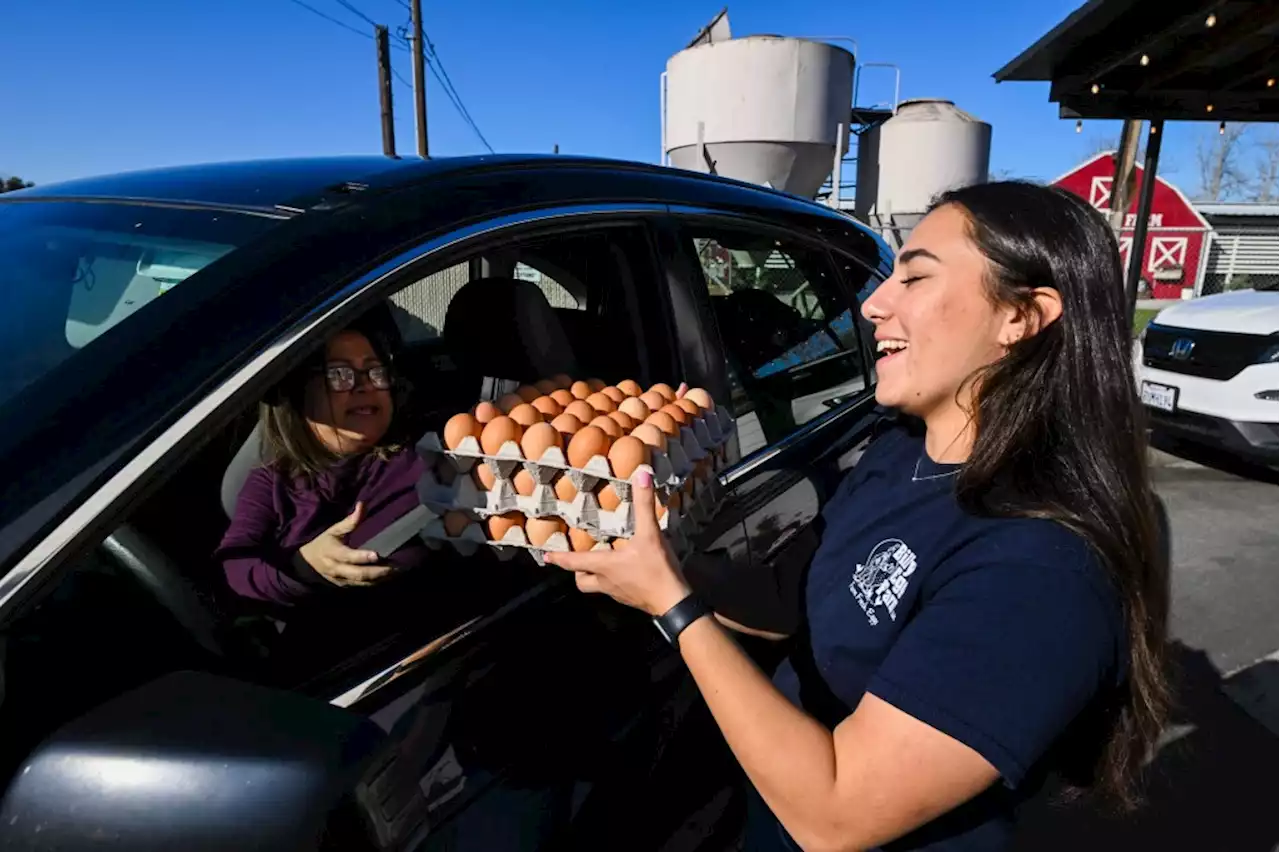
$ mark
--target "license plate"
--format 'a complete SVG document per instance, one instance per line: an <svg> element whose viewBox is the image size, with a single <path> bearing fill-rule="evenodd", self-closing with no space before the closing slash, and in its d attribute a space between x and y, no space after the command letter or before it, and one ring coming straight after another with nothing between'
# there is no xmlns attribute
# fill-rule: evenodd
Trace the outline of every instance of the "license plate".
<svg viewBox="0 0 1280 852"><path fill-rule="evenodd" d="M1141 399L1144 404L1163 411L1170 412L1176 411L1178 388L1144 381L1141 386Z"/></svg>

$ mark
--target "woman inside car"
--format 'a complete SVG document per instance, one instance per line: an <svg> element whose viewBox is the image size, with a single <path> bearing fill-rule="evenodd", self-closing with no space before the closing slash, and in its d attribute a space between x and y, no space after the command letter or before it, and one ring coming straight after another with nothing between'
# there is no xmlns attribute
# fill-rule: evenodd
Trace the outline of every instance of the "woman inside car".
<svg viewBox="0 0 1280 852"><path fill-rule="evenodd" d="M1131 342L1116 241L1097 211L1067 192L1014 182L970 186L942 196L899 253L894 274L861 304L878 342L876 401L895 410L826 507L823 537L806 578L806 626L772 681L759 670L688 587L658 528L645 475L639 478L636 537L620 551L553 555L585 592L602 592L654 616L675 643L757 796L746 849L862 849L997 850L1009 845L1016 807L1056 770L1076 789L1093 787L1130 806L1138 771L1153 749L1168 705L1164 657L1167 568L1145 456L1145 433L1130 360Z"/></svg>
<svg viewBox="0 0 1280 852"><path fill-rule="evenodd" d="M412 447L397 443L392 429L395 412L390 355L377 334L352 327L331 336L322 354L287 378L260 406L259 423L267 464L252 471L239 495L234 516L217 552L231 588L241 596L286 606L341 587L371 587L424 561L427 550L418 540L385 557L359 546L419 504L415 488L423 466Z"/></svg>

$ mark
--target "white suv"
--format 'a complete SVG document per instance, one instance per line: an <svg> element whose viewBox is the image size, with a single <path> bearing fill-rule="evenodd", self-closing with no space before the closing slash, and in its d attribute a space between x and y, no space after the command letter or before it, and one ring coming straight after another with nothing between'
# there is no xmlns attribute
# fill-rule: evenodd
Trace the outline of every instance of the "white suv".
<svg viewBox="0 0 1280 852"><path fill-rule="evenodd" d="M1242 290L1195 299L1162 310L1141 334L1138 352L1141 395L1155 433L1223 449L1247 459L1274 466L1277 462L1277 425L1280 418L1280 366L1277 362L1277 342L1280 329L1280 295L1275 291Z"/></svg>

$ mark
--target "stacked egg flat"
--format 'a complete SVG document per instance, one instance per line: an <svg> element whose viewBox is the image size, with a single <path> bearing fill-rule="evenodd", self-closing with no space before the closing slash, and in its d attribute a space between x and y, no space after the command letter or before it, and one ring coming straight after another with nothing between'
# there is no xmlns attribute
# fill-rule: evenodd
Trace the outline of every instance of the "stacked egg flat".
<svg viewBox="0 0 1280 852"><path fill-rule="evenodd" d="M726 417L703 388L692 388L679 398L671 386L659 382L646 390L632 379L608 385L598 379L576 380L562 374L521 388L494 401L485 401L447 420L442 435L445 454L451 461L474 460L464 471L437 464L434 472L441 480L464 475L482 496L511 488L519 498L541 498L537 512L512 509L485 514L468 507L446 512L443 525L448 538L476 537L469 527L479 525L488 542L519 543L521 536L510 531L519 526L530 548L587 550L603 546L617 547L630 533L630 523L592 524L583 519L610 518L630 500L629 478L643 465L656 473L655 503L660 520L705 489L723 457L722 446L711 446L727 439ZM552 509L554 501L590 510L588 515ZM683 470L673 470L670 460L678 459ZM692 447L692 460L682 447ZM590 498L579 499L584 490Z"/></svg>

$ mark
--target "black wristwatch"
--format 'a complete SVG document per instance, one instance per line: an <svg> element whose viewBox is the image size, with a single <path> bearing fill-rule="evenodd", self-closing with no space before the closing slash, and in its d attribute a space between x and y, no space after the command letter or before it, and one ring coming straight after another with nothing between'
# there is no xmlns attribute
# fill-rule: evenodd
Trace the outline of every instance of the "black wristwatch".
<svg viewBox="0 0 1280 852"><path fill-rule="evenodd" d="M685 628L706 615L711 613L711 609L696 595L691 593L664 614L653 618L654 624L667 641L673 646L677 646L678 638Z"/></svg>

